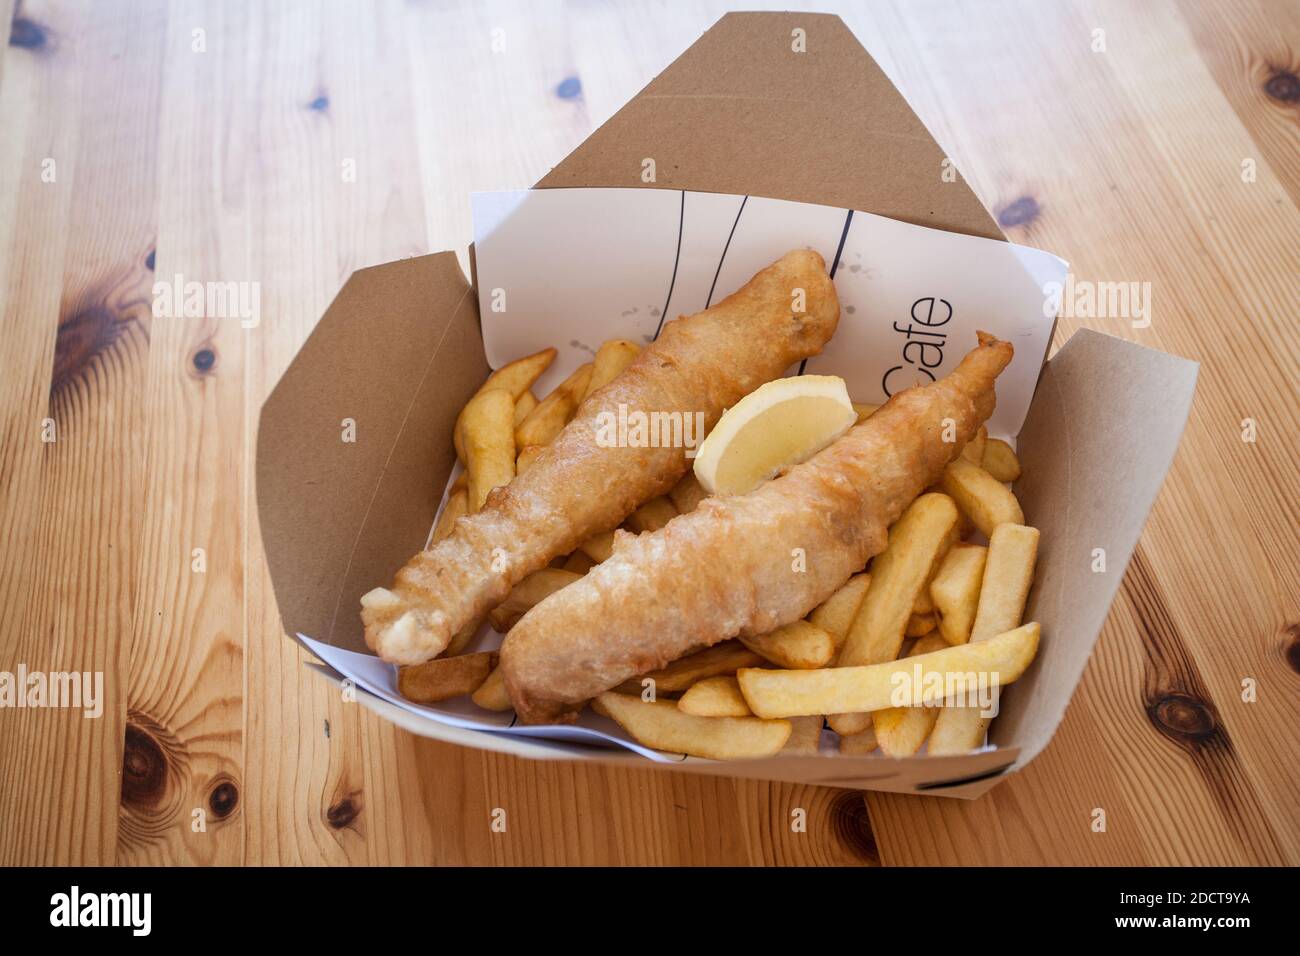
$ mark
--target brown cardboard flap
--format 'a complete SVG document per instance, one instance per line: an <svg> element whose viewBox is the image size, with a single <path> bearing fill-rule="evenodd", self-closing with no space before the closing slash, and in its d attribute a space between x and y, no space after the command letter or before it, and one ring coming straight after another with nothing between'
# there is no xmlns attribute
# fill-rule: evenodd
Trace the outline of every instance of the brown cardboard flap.
<svg viewBox="0 0 1300 956"><path fill-rule="evenodd" d="M361 594L393 575L424 544L455 456L448 437L459 409L487 375L474 297L453 253L445 252L359 270L346 282L263 406L258 433L256 470L259 522L269 570L286 632L301 632L332 645L363 651L358 602ZM355 424L355 441L344 441L347 419Z"/></svg>
<svg viewBox="0 0 1300 956"><path fill-rule="evenodd" d="M837 16L805 13L729 13L541 181L538 187L652 187L764 196L855 209L925 226L989 238L1004 239L995 222L964 181L942 181L944 152L881 69ZM656 182L642 182L643 159L655 160ZM792 50L794 29L805 31L806 53Z"/></svg>
<svg viewBox="0 0 1300 956"><path fill-rule="evenodd" d="M1021 682L1008 689L991 732L992 743L1022 748L1018 766L1026 764L1044 748L1056 730L1079 681L1185 427L1199 367L1197 363L1088 330L1079 330L1046 366L1017 446L1025 474L1015 487L1029 523L1042 530L1035 585L1024 618L1039 621L1043 627L1039 656ZM1094 549L1105 549L1105 572L1094 573Z"/></svg>

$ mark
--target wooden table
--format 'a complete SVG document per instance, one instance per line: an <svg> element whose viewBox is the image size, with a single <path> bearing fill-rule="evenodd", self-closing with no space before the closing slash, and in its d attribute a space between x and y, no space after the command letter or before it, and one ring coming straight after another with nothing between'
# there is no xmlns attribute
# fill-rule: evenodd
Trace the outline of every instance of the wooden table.
<svg viewBox="0 0 1300 956"><path fill-rule="evenodd" d="M892 77L1013 239L1060 253L1082 280L1151 282L1153 321L1062 319L1057 345L1084 324L1202 362L1189 428L1084 679L1053 745L1026 770L973 803L525 761L419 740L377 720L303 667L303 653L283 637L261 555L249 461L260 403L343 281L356 267L469 243L469 191L529 186L700 34L726 7L719 3L65 3L0 0L0 410L0 669L104 671L107 702L99 720L60 710L0 710L0 863L1300 863L1300 550L1300 417L1297 413L1300 201L1300 6L1286 1L843 5L839 12ZM263 324L151 317L151 285L175 274L261 282ZM791 833L792 808L808 810L808 833ZM493 809L507 810L507 832L491 832Z"/></svg>

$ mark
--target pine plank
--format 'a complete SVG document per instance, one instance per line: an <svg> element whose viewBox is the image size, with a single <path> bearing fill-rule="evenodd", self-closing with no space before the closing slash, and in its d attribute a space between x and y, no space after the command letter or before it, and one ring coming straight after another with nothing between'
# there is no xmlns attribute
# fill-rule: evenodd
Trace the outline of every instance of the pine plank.
<svg viewBox="0 0 1300 956"><path fill-rule="evenodd" d="M1089 668L1055 741L1028 769L973 803L517 759L414 738L379 720L303 667L304 653L284 637L261 553L251 464L259 406L351 270L448 247L463 253L470 239L469 192L532 184L725 12L725 3L286 3L72 4L0 0L0 314L7 317L0 372L0 663L104 672L108 701L98 721L58 711L0 711L0 862L402 864L1298 863L1294 746L1296 661L1300 659L1296 376L1300 345L1294 321L1297 263L1296 7L1279 1L1114 3L1083 0L954 8L944 2L833 4L897 84L1013 239L1063 254L1079 279L1151 281L1154 321L1140 330L1123 318L1063 318L1056 344L1084 325L1203 362L1192 420ZM259 282L262 322L151 317L152 282L179 273L188 278ZM1258 421L1259 441L1240 441L1244 417ZM40 182L43 159L57 160L57 183ZM1258 681L1258 702L1241 701L1244 677ZM44 418L55 419L58 442L39 441ZM1093 809L1106 809L1107 832L1091 831ZM1107 52L1089 49L1097 27L1106 30ZM807 811L807 833L791 829L795 809ZM206 571L192 571L193 547L205 549Z"/></svg>

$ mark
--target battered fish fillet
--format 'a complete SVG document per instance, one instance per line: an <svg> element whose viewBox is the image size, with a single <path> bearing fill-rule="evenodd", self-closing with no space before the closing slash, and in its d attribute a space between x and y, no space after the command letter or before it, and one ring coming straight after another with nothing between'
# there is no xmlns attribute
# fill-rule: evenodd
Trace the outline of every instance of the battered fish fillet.
<svg viewBox="0 0 1300 956"><path fill-rule="evenodd" d="M613 555L577 581L532 608L510 632L501 650L501 666L514 707L525 724L572 720L585 701L631 678L650 672L691 651L731 637L759 635L804 617L887 545L887 529L922 490L933 483L994 410L994 380L1012 359L1012 345L981 334L980 343L947 378L902 392L822 452L746 496L710 497L657 532L635 536L618 532ZM951 419L950 441L944 442L945 419Z"/></svg>
<svg viewBox="0 0 1300 956"><path fill-rule="evenodd" d="M453 533L412 559L398 574L393 589L376 589L361 599L367 644L387 662L415 664L439 655L455 634L501 602L516 583L593 535L613 529L642 503L671 489L690 465L679 439L678 447L616 447L596 441L601 413L674 413L691 428L702 413L704 430L711 428L723 411L758 386L777 377L799 360L818 354L837 328L839 303L821 255L799 249L761 271L735 293L705 311L667 323L660 334L617 378L585 400L575 417L522 475L490 493L481 512L456 520ZM793 313L799 290L803 290L803 312Z"/></svg>

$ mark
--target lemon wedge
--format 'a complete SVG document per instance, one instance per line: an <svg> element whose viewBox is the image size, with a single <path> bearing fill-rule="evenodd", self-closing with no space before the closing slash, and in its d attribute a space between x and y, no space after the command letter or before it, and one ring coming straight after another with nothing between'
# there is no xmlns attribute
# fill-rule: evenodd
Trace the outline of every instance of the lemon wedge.
<svg viewBox="0 0 1300 956"><path fill-rule="evenodd" d="M699 448L694 464L695 476L711 494L732 495L748 493L783 470L804 461L844 434L859 418L850 400L844 380L836 376L807 375L780 379L762 385L726 411Z"/></svg>

